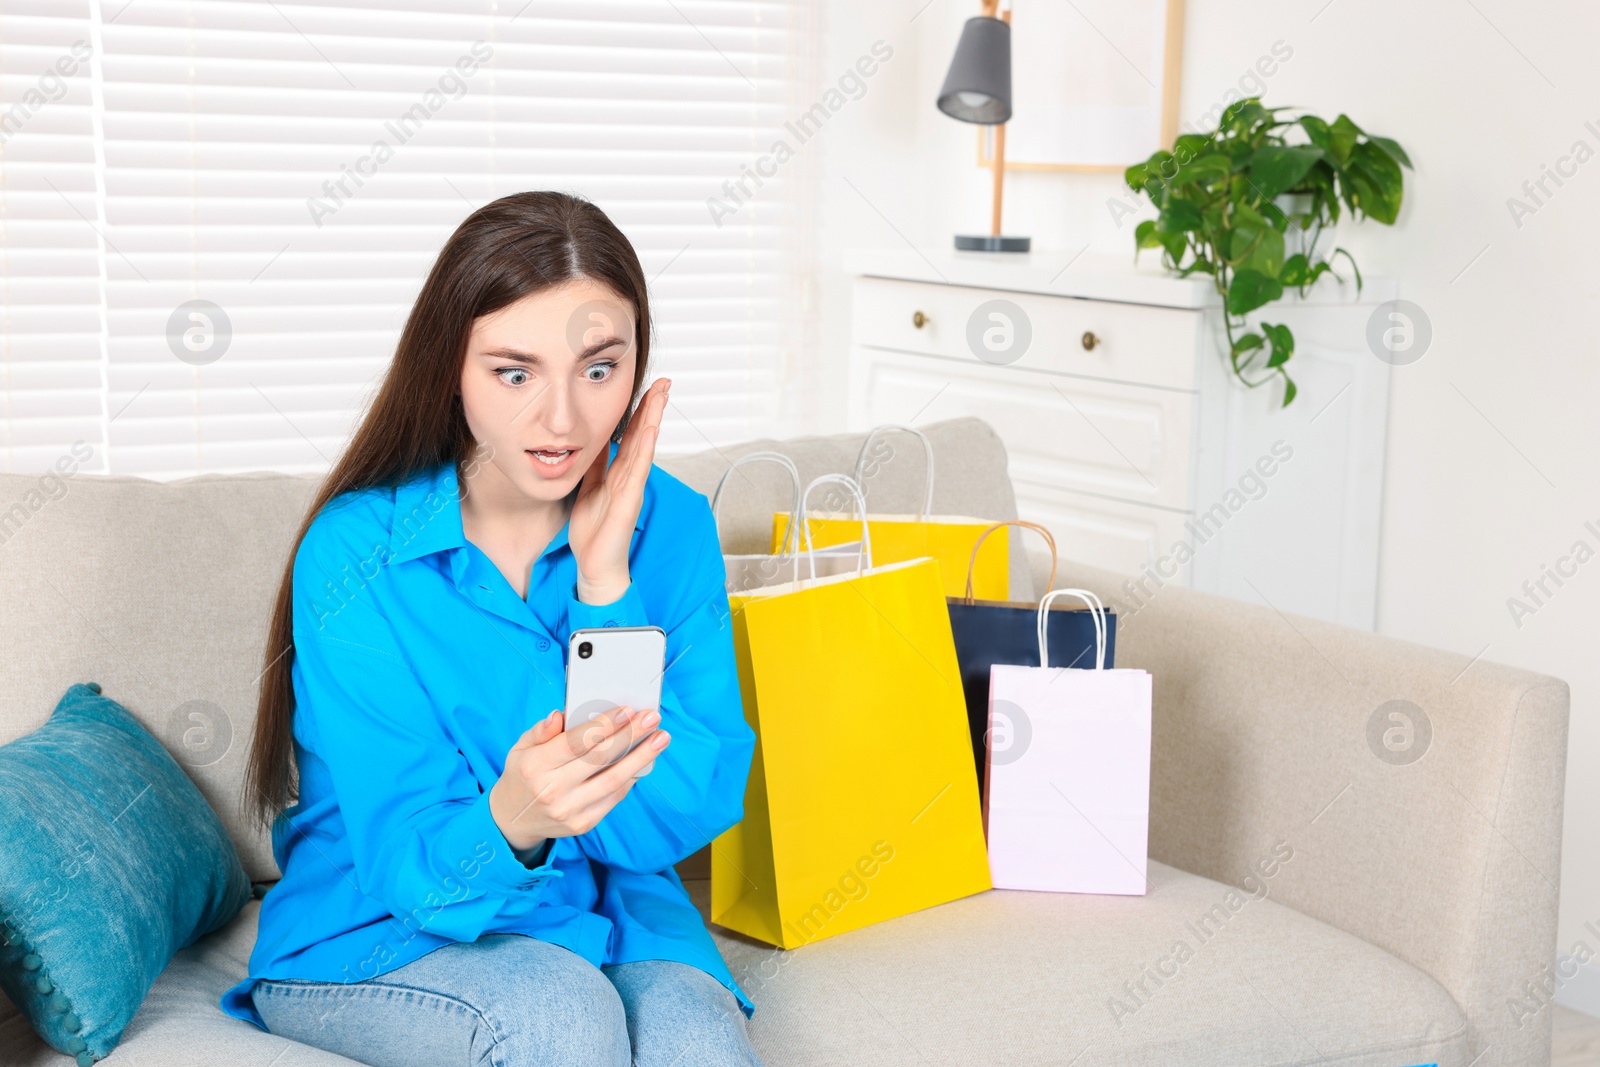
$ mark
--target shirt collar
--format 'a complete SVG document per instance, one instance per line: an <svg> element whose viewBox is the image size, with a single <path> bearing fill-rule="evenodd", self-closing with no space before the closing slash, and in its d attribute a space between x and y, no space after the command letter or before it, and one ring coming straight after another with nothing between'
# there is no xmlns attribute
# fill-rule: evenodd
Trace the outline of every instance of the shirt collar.
<svg viewBox="0 0 1600 1067"><path fill-rule="evenodd" d="M396 488L394 515L391 524L390 563L398 563L467 544L461 519L459 486L455 462L447 461L414 476ZM569 522L563 524L542 554L548 554L568 544ZM643 530L645 509L642 505L634 527L636 531ZM607 462L614 460L618 447L614 442L609 445Z"/></svg>

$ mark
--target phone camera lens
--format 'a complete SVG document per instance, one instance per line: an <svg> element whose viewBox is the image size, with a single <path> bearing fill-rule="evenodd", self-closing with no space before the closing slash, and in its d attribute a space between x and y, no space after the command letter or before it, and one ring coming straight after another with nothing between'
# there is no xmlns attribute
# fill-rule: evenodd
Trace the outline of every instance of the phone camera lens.
<svg viewBox="0 0 1600 1067"><path fill-rule="evenodd" d="M587 658L591 657L593 650L593 646L591 642L587 641L582 641L578 647L578 653L581 658Z"/></svg>

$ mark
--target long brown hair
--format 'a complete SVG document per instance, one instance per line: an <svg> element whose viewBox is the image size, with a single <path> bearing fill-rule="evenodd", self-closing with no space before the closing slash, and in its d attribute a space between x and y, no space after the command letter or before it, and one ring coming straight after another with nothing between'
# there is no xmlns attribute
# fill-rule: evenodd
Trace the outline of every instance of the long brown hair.
<svg viewBox="0 0 1600 1067"><path fill-rule="evenodd" d="M463 464L475 448L457 388L474 320L539 291L584 277L605 284L634 307L636 371L629 403L610 440L618 441L640 396L648 365L651 328L645 277L632 244L599 208L582 198L551 191L530 191L506 196L473 212L447 240L416 299L381 387L351 441L320 486L298 531L281 579L269 629L253 739L245 776L246 810L261 826L268 826L298 794L297 768L293 767L293 560L312 521L327 503L345 492L375 487L393 487L448 460Z"/></svg>

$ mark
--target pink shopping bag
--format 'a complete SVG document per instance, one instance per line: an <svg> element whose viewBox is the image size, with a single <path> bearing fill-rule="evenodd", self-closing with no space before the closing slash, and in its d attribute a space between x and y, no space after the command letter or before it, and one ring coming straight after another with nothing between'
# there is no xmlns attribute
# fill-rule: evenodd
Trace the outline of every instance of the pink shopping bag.
<svg viewBox="0 0 1600 1067"><path fill-rule="evenodd" d="M1136 669L1105 669L1105 610L1095 593L1077 589L1059 589L1048 592L1040 602L1038 629L1041 667L993 665L990 672L988 769L983 803L991 877L995 888L1142 896L1146 892L1152 707L1152 680L1148 672ZM1097 661L1094 669L1053 668L1047 665L1046 630L1052 599L1070 595L1088 603L1096 621Z"/></svg>

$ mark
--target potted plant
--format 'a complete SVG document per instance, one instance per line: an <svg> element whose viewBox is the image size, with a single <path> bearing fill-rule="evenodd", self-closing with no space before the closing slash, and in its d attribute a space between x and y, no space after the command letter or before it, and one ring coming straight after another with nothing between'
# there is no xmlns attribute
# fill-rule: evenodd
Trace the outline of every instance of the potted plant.
<svg viewBox="0 0 1600 1067"><path fill-rule="evenodd" d="M1183 275L1210 273L1223 302L1223 318L1232 370L1245 385L1256 388L1280 374L1285 381L1284 407L1294 400L1297 388L1285 369L1294 352L1294 338L1287 325L1260 322L1251 330L1245 316L1281 297L1289 286L1303 294L1326 273L1336 274L1331 261L1343 255L1361 286L1359 269L1347 250L1337 247L1325 258L1316 251L1324 227L1337 223L1345 209L1353 220L1368 217L1387 225L1395 223L1403 197L1402 167L1412 167L1407 154L1395 140L1366 133L1342 113L1332 124L1311 114L1280 118L1290 107L1266 108L1253 96L1227 107L1213 133L1179 135L1171 152L1159 151L1124 172L1128 186L1150 198L1160 214L1135 229L1136 251L1160 247L1164 266ZM1298 248L1285 243L1286 234L1300 239Z"/></svg>

